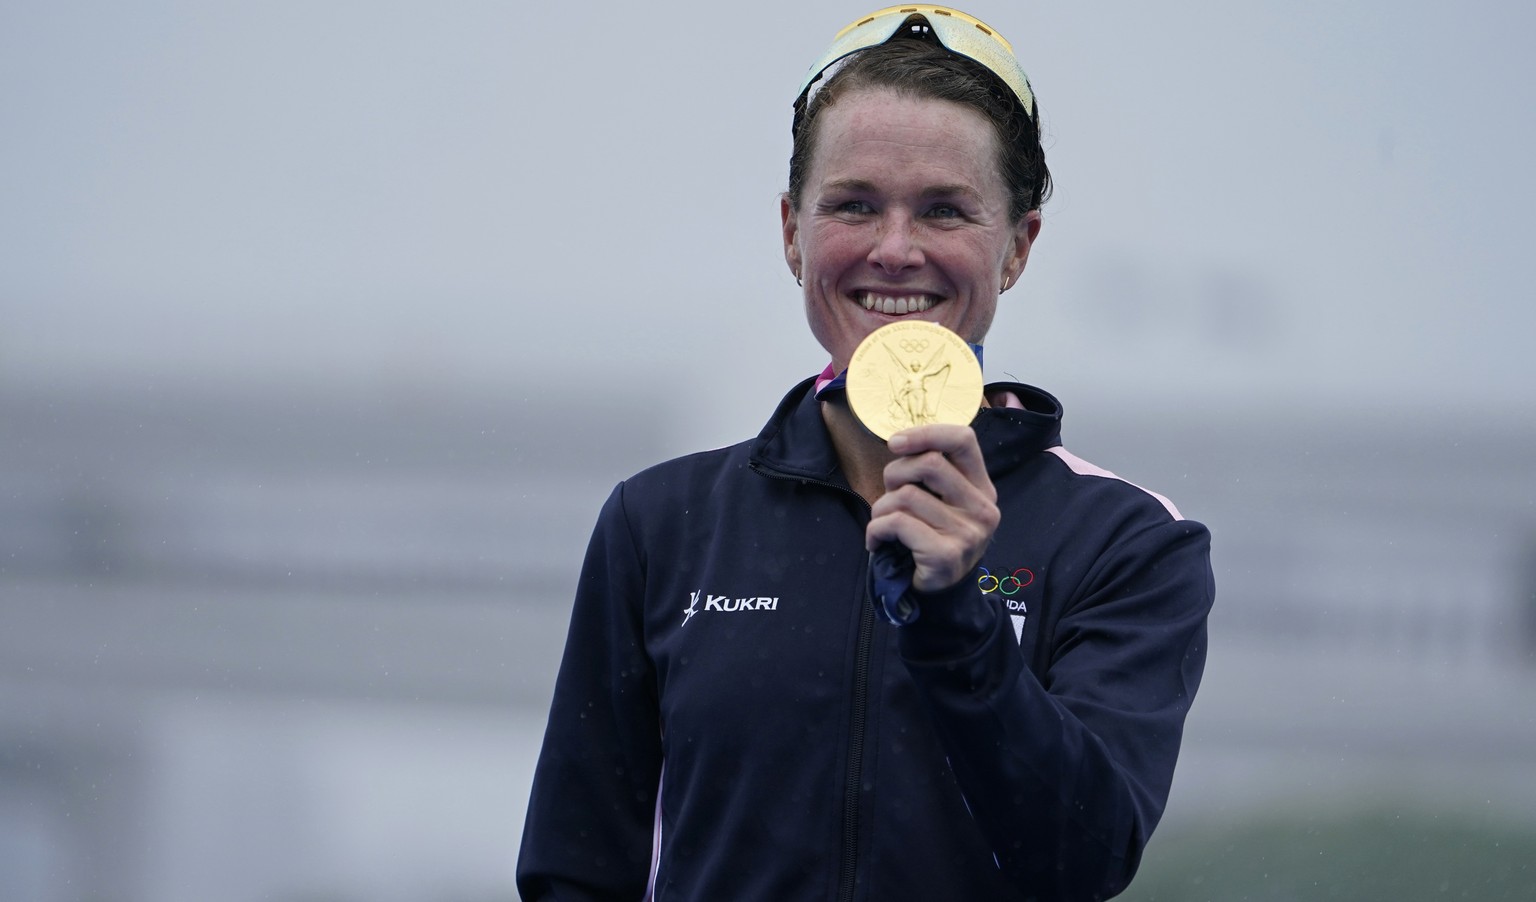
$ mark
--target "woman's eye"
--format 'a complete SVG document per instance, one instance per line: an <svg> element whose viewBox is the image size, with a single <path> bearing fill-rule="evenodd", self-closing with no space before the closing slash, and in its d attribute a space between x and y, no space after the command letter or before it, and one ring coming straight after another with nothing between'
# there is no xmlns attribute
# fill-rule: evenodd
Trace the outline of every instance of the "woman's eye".
<svg viewBox="0 0 1536 902"><path fill-rule="evenodd" d="M958 208L947 204L939 204L930 209L929 215L936 218L952 218L959 217L961 214Z"/></svg>
<svg viewBox="0 0 1536 902"><path fill-rule="evenodd" d="M872 212L872 209L869 205L863 201L857 200L849 200L841 203L837 206L838 212L861 214Z"/></svg>

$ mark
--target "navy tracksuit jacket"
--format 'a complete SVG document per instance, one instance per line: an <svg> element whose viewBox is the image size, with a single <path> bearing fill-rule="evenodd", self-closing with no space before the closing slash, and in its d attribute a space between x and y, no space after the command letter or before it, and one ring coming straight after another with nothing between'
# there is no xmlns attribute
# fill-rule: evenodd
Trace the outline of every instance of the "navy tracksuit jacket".
<svg viewBox="0 0 1536 902"><path fill-rule="evenodd" d="M1166 802L1184 719L1201 677L1213 587L1207 531L1160 498L1088 465L1059 447L1060 405L1047 393L1015 383L988 387L1014 392L1026 409L984 409L973 424L999 496L1002 522L973 579L922 599L919 621L899 628L877 620L868 596L867 504L846 486L808 380L791 391L756 440L659 464L618 485L604 506L585 559L523 836L517 882L525 899L684 900L1090 900L1110 897L1126 886Z"/></svg>

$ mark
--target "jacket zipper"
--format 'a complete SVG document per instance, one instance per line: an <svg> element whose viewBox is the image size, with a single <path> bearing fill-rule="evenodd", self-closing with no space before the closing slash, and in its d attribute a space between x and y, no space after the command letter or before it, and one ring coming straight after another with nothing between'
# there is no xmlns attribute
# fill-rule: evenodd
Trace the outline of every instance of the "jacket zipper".
<svg viewBox="0 0 1536 902"><path fill-rule="evenodd" d="M849 726L849 741L843 805L842 844L839 862L838 902L852 902L857 879L859 819L865 737L867 726L869 683L875 621L873 602L868 596L868 566L867 562L860 583L862 601L856 650L852 713ZM778 473L753 461L751 468L765 477L824 487L856 497L869 513L869 503L850 488L827 481Z"/></svg>
<svg viewBox="0 0 1536 902"><path fill-rule="evenodd" d="M853 707L849 733L849 745L844 797L842 855L840 864L838 902L852 902L856 883L858 852L860 800L868 705L870 666L875 618L871 600L865 597L860 616L853 691Z"/></svg>

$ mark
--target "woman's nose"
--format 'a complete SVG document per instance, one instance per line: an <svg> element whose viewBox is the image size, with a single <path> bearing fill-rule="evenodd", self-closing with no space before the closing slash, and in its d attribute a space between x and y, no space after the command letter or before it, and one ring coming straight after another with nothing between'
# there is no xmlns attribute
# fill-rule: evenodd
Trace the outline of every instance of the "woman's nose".
<svg viewBox="0 0 1536 902"><path fill-rule="evenodd" d="M889 272L897 272L904 269L922 265L924 258L915 232L914 223L910 216L895 213L883 216L878 223L874 244L868 258L869 262Z"/></svg>

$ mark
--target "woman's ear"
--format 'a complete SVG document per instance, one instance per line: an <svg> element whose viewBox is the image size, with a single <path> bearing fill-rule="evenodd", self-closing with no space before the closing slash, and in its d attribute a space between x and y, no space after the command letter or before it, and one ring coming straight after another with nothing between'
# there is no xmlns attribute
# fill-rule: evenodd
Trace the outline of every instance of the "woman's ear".
<svg viewBox="0 0 1536 902"><path fill-rule="evenodd" d="M801 253L798 244L798 224L796 212L787 195L781 195L781 227L783 236L785 260L797 281L801 279L802 265Z"/></svg>
<svg viewBox="0 0 1536 902"><path fill-rule="evenodd" d="M1032 245L1038 237L1042 224L1041 212L1037 209L1028 212L1016 223L1011 256L1005 264L1002 274L1002 290L1006 291L1015 284L1024 271Z"/></svg>

